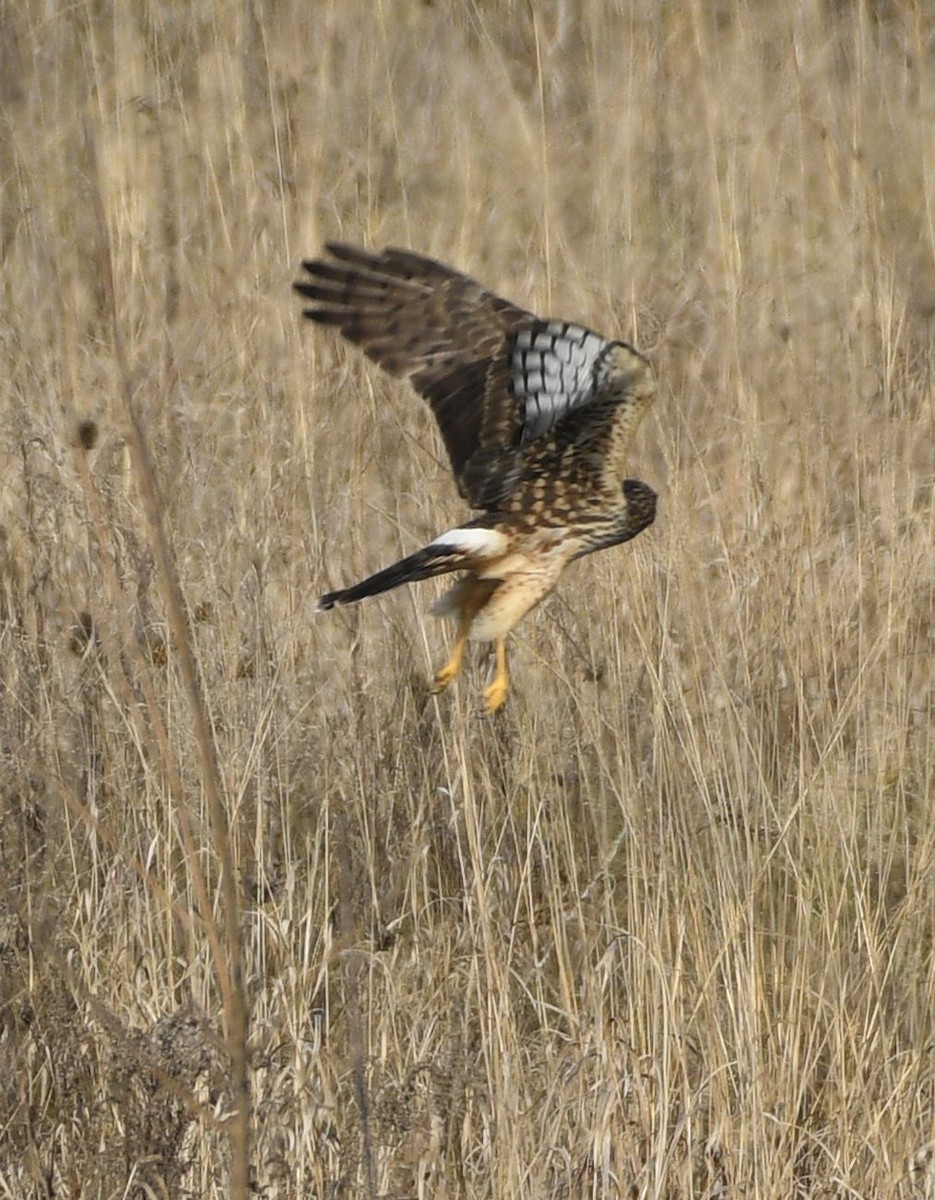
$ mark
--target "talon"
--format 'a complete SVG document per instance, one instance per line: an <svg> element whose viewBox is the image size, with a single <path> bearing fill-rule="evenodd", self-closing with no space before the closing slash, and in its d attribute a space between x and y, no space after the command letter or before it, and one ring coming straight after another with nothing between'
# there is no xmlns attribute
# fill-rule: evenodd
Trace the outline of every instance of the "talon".
<svg viewBox="0 0 935 1200"><path fill-rule="evenodd" d="M432 694L437 694L445 690L458 675L462 664L464 649L468 635L472 617L462 613L459 623L458 631L450 658L447 664L436 672L431 688Z"/></svg>
<svg viewBox="0 0 935 1200"><path fill-rule="evenodd" d="M503 705L507 697L509 684L506 660L506 651L504 639L498 639L496 643L496 672L492 683L484 690L485 710L488 715L494 715Z"/></svg>
<svg viewBox="0 0 935 1200"><path fill-rule="evenodd" d="M508 691L508 686L506 680L496 679L491 685L484 689L485 715L494 715L504 705Z"/></svg>
<svg viewBox="0 0 935 1200"><path fill-rule="evenodd" d="M453 681L456 677L458 673L460 665L449 662L434 675L431 687L431 693L438 694L445 690Z"/></svg>

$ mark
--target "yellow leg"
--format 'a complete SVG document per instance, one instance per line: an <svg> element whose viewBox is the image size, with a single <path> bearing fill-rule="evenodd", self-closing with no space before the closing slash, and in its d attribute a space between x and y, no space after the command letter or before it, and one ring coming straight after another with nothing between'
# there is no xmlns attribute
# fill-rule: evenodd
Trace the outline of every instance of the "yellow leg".
<svg viewBox="0 0 935 1200"><path fill-rule="evenodd" d="M474 615L462 614L459 621L456 639L449 661L435 675L432 687L433 693L438 693L446 689L457 676L460 671L463 659L464 649L472 621Z"/></svg>
<svg viewBox="0 0 935 1200"><path fill-rule="evenodd" d="M493 681L484 691L485 704L487 713L491 715L497 712L505 702L508 690L508 675L506 659L506 645L504 637L496 640L496 671Z"/></svg>

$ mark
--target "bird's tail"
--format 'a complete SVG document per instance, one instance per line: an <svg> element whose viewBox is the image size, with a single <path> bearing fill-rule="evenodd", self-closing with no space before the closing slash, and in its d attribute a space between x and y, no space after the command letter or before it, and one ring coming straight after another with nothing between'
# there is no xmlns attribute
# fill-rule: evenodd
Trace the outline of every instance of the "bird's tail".
<svg viewBox="0 0 935 1200"><path fill-rule="evenodd" d="M503 551L506 540L502 534L493 530L471 527L450 531L429 545L358 583L348 588L328 593L319 598L318 610L329 610L336 606L355 603L365 598L385 592L402 585L472 567L480 563L489 561Z"/></svg>
<svg viewBox="0 0 935 1200"><path fill-rule="evenodd" d="M348 588L328 593L320 597L318 604L319 610L329 610L336 606L355 603L365 598L379 594L405 584L444 574L457 569L464 558L464 554L440 547L428 546Z"/></svg>

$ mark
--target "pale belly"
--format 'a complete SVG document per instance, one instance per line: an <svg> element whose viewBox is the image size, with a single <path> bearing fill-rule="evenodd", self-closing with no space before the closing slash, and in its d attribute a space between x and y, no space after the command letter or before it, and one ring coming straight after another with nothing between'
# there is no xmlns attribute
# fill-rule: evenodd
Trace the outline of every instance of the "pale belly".
<svg viewBox="0 0 935 1200"><path fill-rule="evenodd" d="M479 573L462 579L436 603L433 609L434 615L458 617L476 608L468 635L471 641L492 641L504 637L553 587L569 559L568 553L556 546L551 553L529 557L523 554L514 554L487 569L487 577ZM493 580L500 579L501 572L506 576L489 592Z"/></svg>
<svg viewBox="0 0 935 1200"><path fill-rule="evenodd" d="M504 637L553 587L561 571L560 567L552 572L534 571L512 576L501 584L473 620L469 634L470 641L495 640Z"/></svg>

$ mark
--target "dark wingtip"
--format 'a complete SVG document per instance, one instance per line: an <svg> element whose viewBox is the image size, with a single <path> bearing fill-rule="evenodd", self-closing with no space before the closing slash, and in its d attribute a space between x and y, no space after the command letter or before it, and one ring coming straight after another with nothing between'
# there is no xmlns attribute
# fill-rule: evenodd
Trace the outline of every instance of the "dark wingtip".
<svg viewBox="0 0 935 1200"><path fill-rule="evenodd" d="M302 280L297 280L292 283L293 291L307 300L312 300L319 303L336 305L339 298L325 287ZM303 317L321 324L341 324L346 318L347 314L342 307L311 307L302 309Z"/></svg>
<svg viewBox="0 0 935 1200"><path fill-rule="evenodd" d="M341 326L347 318L347 314L342 311L335 310L315 309L302 309L302 315L306 318L320 324Z"/></svg>
<svg viewBox="0 0 935 1200"><path fill-rule="evenodd" d="M348 243L333 240L324 242L323 249L323 254L342 260L356 260L359 256L373 257L369 252ZM323 257L307 258L301 260L302 267L307 271L314 274L321 265L327 265L327 260Z"/></svg>
<svg viewBox="0 0 935 1200"><path fill-rule="evenodd" d="M318 285L305 280L298 280L293 282L292 286L294 291L305 297L315 299L319 298L317 294Z"/></svg>
<svg viewBox="0 0 935 1200"><path fill-rule="evenodd" d="M324 247L327 252L336 257L340 258L362 253L361 250L347 243L336 240L329 240L324 243Z"/></svg>
<svg viewBox="0 0 935 1200"><path fill-rule="evenodd" d="M305 258L301 262L301 267L309 278L303 278L293 281L292 287L295 292L307 298L316 299L331 299L330 293L321 294L322 279L332 279L334 270L324 259ZM314 315L310 312L305 312L311 319L315 319ZM327 248L331 248L330 243Z"/></svg>
<svg viewBox="0 0 935 1200"><path fill-rule="evenodd" d="M331 610L341 602L341 592L333 592L320 596L317 602L317 611L322 612Z"/></svg>

